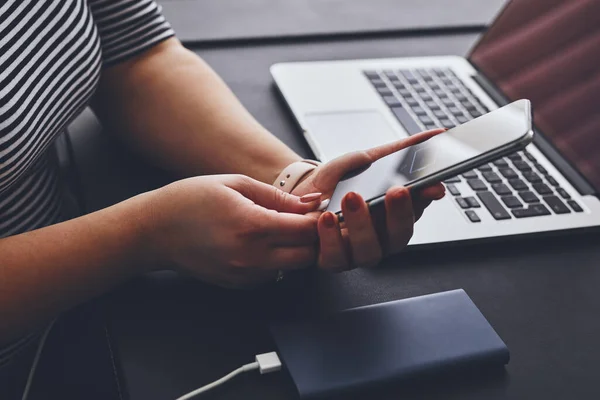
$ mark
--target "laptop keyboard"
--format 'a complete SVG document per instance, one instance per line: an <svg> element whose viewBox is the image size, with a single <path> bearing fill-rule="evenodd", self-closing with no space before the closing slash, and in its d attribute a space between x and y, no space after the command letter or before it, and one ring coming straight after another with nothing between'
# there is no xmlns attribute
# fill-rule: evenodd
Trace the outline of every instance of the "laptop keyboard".
<svg viewBox="0 0 600 400"><path fill-rule="evenodd" d="M487 210L495 220L507 220L584 211L581 207L558 183L543 166L538 163L534 156L526 151L520 151L444 182L448 192L453 196L456 206L463 211L467 219L474 223L482 222L479 214ZM488 108L472 93L450 69L444 68L427 69L363 71L365 75L399 122L410 135L426 130L440 127L451 128L488 112ZM463 193L468 186L469 194Z"/></svg>

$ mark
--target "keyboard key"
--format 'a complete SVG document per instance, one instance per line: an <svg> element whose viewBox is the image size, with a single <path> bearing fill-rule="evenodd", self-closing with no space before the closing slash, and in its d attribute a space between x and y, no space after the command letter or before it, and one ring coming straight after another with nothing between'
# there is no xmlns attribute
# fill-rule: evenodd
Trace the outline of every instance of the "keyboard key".
<svg viewBox="0 0 600 400"><path fill-rule="evenodd" d="M520 191L527 190L528 188L527 184L523 181L520 179L513 179L509 180L509 183L514 190Z"/></svg>
<svg viewBox="0 0 600 400"><path fill-rule="evenodd" d="M475 197L470 196L470 197L463 198L467 201L467 202L471 208L479 208L481 207L479 203Z"/></svg>
<svg viewBox="0 0 600 400"><path fill-rule="evenodd" d="M521 157L518 153L513 153L509 155L508 154L507 158L514 162L517 161L523 161Z"/></svg>
<svg viewBox="0 0 600 400"><path fill-rule="evenodd" d="M491 171L492 169L492 167L488 164L487 164L480 166L478 169L481 171Z"/></svg>
<svg viewBox="0 0 600 400"><path fill-rule="evenodd" d="M537 193L541 195L544 195L551 194L554 192L548 186L543 183L536 183L532 184L532 186Z"/></svg>
<svg viewBox="0 0 600 400"><path fill-rule="evenodd" d="M392 96L393 94L391 90L389 88L385 87L380 87L382 88L377 88L378 93L382 96Z"/></svg>
<svg viewBox="0 0 600 400"><path fill-rule="evenodd" d="M505 196L501 198L505 205L509 208L520 208L523 206L522 204L517 197L510 195L512 196Z"/></svg>
<svg viewBox="0 0 600 400"><path fill-rule="evenodd" d="M448 111L453 115L461 115L463 114L461 110L458 108L454 106L450 106L452 107L448 107Z"/></svg>
<svg viewBox="0 0 600 400"><path fill-rule="evenodd" d="M548 172L542 165L538 164L534 164L534 166L537 170L540 173L545 175Z"/></svg>
<svg viewBox="0 0 600 400"><path fill-rule="evenodd" d="M447 178L449 179L444 180L444 183L456 183L461 182L461 180L460 178L455 176L456 177Z"/></svg>
<svg viewBox="0 0 600 400"><path fill-rule="evenodd" d="M524 178L531 183L534 183L541 182L541 179L535 172L531 171L523 171L522 173Z"/></svg>
<svg viewBox="0 0 600 400"><path fill-rule="evenodd" d="M399 71L408 81L412 83L411 81L417 82L416 76L410 71L408 70L402 70L400 71Z"/></svg>
<svg viewBox="0 0 600 400"><path fill-rule="evenodd" d="M468 217L471 222L476 223L481 222L481 220L477 214L474 210L469 210L465 211L466 216Z"/></svg>
<svg viewBox="0 0 600 400"><path fill-rule="evenodd" d="M547 196L543 197L544 200L548 205L551 209L553 211L557 214L563 214L570 213L571 211L557 196L551 195L553 196Z"/></svg>
<svg viewBox="0 0 600 400"><path fill-rule="evenodd" d="M436 110L440 110L440 106L434 101L426 101L425 103L428 108L433 111Z"/></svg>
<svg viewBox="0 0 600 400"><path fill-rule="evenodd" d="M495 195L488 191L478 192L477 195L482 202L495 219L498 220L510 219L511 217L510 215L502 205L496 198Z"/></svg>
<svg viewBox="0 0 600 400"><path fill-rule="evenodd" d="M494 161L493 164L500 168L507 167L508 167L508 162L506 160L502 159L497 159L499 160Z"/></svg>
<svg viewBox="0 0 600 400"><path fill-rule="evenodd" d="M426 124L424 125L426 130L429 130L438 128L438 126L437 125L432 123L433 124Z"/></svg>
<svg viewBox="0 0 600 400"><path fill-rule="evenodd" d="M512 211L513 215L517 218L522 218L538 216L549 215L551 214L549 210L542 204L534 204L525 209L513 209Z"/></svg>
<svg viewBox="0 0 600 400"><path fill-rule="evenodd" d="M367 70L363 73L370 79L378 79L379 77L379 73L378 75L377 71L371 70Z"/></svg>
<svg viewBox="0 0 600 400"><path fill-rule="evenodd" d="M401 104L399 100L396 97L392 96L384 96L383 99L386 104L391 107L400 106L401 106Z"/></svg>
<svg viewBox="0 0 600 400"><path fill-rule="evenodd" d="M545 176L546 181L552 185L553 186L559 186L559 184L552 176L548 175Z"/></svg>
<svg viewBox="0 0 600 400"><path fill-rule="evenodd" d="M413 87L414 90L419 93L424 93L426 91L424 87L419 84L414 84Z"/></svg>
<svg viewBox="0 0 600 400"><path fill-rule="evenodd" d="M447 184L446 187L449 192L454 196L459 196L461 195L460 192L457 187L453 184Z"/></svg>
<svg viewBox="0 0 600 400"><path fill-rule="evenodd" d="M455 126L455 125L451 120L447 119L441 119L440 122L444 128L451 128Z"/></svg>
<svg viewBox="0 0 600 400"><path fill-rule="evenodd" d="M405 97L405 100L411 107L419 105L418 101L415 98L411 97Z"/></svg>
<svg viewBox="0 0 600 400"><path fill-rule="evenodd" d="M468 100L464 100L460 102L463 107L469 111L476 110L476 106L473 104Z"/></svg>
<svg viewBox="0 0 600 400"><path fill-rule="evenodd" d="M476 118L482 115L479 111L475 110L469 110L469 114L470 114L472 118Z"/></svg>
<svg viewBox="0 0 600 400"><path fill-rule="evenodd" d="M420 121L424 124L433 124L433 120L428 116L426 115L423 115L419 116Z"/></svg>
<svg viewBox="0 0 600 400"><path fill-rule="evenodd" d="M480 191L487 190L487 186L482 180L478 179L468 179L467 182L472 189L476 191Z"/></svg>
<svg viewBox="0 0 600 400"><path fill-rule="evenodd" d="M375 88L379 88L386 87L387 85L382 79L378 78L370 80L372 84Z"/></svg>
<svg viewBox="0 0 600 400"><path fill-rule="evenodd" d="M416 106L412 107L412 110L415 114L420 115L425 115L427 114L425 110L421 107L419 106Z"/></svg>
<svg viewBox="0 0 600 400"><path fill-rule="evenodd" d="M572 209L576 212L579 213L579 212L583 212L583 210L579 204L576 201L572 200L568 200L567 202Z"/></svg>
<svg viewBox="0 0 600 400"><path fill-rule="evenodd" d="M470 208L470 206L468 202L463 198L461 197L457 197L456 200L457 203L461 208L466 209Z"/></svg>
<svg viewBox="0 0 600 400"><path fill-rule="evenodd" d="M478 176L476 172L472 170L471 171L467 171L467 172L463 174L463 177L469 179L477 178Z"/></svg>
<svg viewBox="0 0 600 400"><path fill-rule="evenodd" d="M504 184L502 183L492 184L492 188L498 195L502 196L504 195L508 195L512 194L512 191Z"/></svg>
<svg viewBox="0 0 600 400"><path fill-rule="evenodd" d="M521 197L524 202L529 203L536 203L540 201L539 199L533 192L529 191L521 191L523 192L519 192L519 196Z"/></svg>
<svg viewBox="0 0 600 400"><path fill-rule="evenodd" d="M384 75L390 80L399 80L399 79L393 71L384 71Z"/></svg>
<svg viewBox="0 0 600 400"><path fill-rule="evenodd" d="M559 187L555 189L561 197L565 199L570 199L571 197L568 192L566 192L563 188Z"/></svg>
<svg viewBox="0 0 600 400"><path fill-rule="evenodd" d="M418 125L413 119L411 115L402 107L392 107L391 109L397 119L407 132L410 135L420 132L422 130Z"/></svg>
<svg viewBox="0 0 600 400"><path fill-rule="evenodd" d="M426 102L429 101L433 100L433 99L429 94L425 93L421 93L420 96L422 100Z"/></svg>
<svg viewBox="0 0 600 400"><path fill-rule="evenodd" d="M482 174L485 180L490 183L498 183L502 181L502 180L495 172L491 171L487 172L483 172L483 174Z"/></svg>
<svg viewBox="0 0 600 400"><path fill-rule="evenodd" d="M399 88L401 89L397 89L399 94L404 98L411 96L411 92L408 89L404 88Z"/></svg>
<svg viewBox="0 0 600 400"><path fill-rule="evenodd" d="M532 162L536 162L537 161L533 155L532 155L528 152L526 151L524 151L522 152L525 157Z"/></svg>
<svg viewBox="0 0 600 400"><path fill-rule="evenodd" d="M513 165L520 171L531 171L531 167L525 161L521 160L522 161L513 161Z"/></svg>
<svg viewBox="0 0 600 400"><path fill-rule="evenodd" d="M458 123L462 124L468 121L469 119L463 116L457 116L456 118L458 122Z"/></svg>
<svg viewBox="0 0 600 400"><path fill-rule="evenodd" d="M444 98L443 100L442 98L442 103L447 107L453 106L454 105L454 101L448 98Z"/></svg>
<svg viewBox="0 0 600 400"><path fill-rule="evenodd" d="M507 179L513 179L518 178L518 174L511 168L500 168L499 171L503 177L504 176Z"/></svg>
<svg viewBox="0 0 600 400"><path fill-rule="evenodd" d="M447 117L445 112L441 110L438 109L438 110L433 111L434 116L439 119Z"/></svg>
<svg viewBox="0 0 600 400"><path fill-rule="evenodd" d="M405 85L401 82L400 81L396 82L393 82L394 87L399 90L402 89L407 89Z"/></svg>
<svg viewBox="0 0 600 400"><path fill-rule="evenodd" d="M448 97L447 93L443 90L438 88L439 89L435 89L434 92L439 98L446 98Z"/></svg>

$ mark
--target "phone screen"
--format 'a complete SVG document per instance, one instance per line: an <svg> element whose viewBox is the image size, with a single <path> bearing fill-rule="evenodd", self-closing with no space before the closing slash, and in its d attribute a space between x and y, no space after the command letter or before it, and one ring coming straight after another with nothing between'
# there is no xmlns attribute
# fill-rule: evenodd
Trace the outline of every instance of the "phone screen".
<svg viewBox="0 0 600 400"><path fill-rule="evenodd" d="M346 194L352 191L358 193L367 201L381 196L392 186L409 186L430 176L489 154L508 145L517 142L531 131L531 115L529 100L519 100L442 133L423 143L399 151L376 161L362 172L338 183L327 210L336 213L341 211L341 201Z"/></svg>

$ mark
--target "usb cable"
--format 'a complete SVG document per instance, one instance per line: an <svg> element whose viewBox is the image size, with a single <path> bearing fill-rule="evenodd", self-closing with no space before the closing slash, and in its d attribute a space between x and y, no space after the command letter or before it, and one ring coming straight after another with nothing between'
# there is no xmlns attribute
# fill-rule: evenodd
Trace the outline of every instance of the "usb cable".
<svg viewBox="0 0 600 400"><path fill-rule="evenodd" d="M281 362L276 352L260 354L255 356L255 362L246 364L226 375L218 380L204 386L180 397L176 400L188 400L198 395L206 392L230 380L241 373L258 369L261 374L265 374L278 371L281 369Z"/></svg>

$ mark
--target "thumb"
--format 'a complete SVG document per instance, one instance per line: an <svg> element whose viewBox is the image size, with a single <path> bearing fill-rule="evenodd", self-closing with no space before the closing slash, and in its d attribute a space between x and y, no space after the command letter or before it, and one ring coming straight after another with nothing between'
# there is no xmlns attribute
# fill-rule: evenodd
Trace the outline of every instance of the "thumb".
<svg viewBox="0 0 600 400"><path fill-rule="evenodd" d="M305 214L316 210L320 203L321 197L321 193L308 194L301 197L287 193L275 187L248 177L242 176L235 180L232 185L227 185L258 205L268 209L286 213Z"/></svg>

